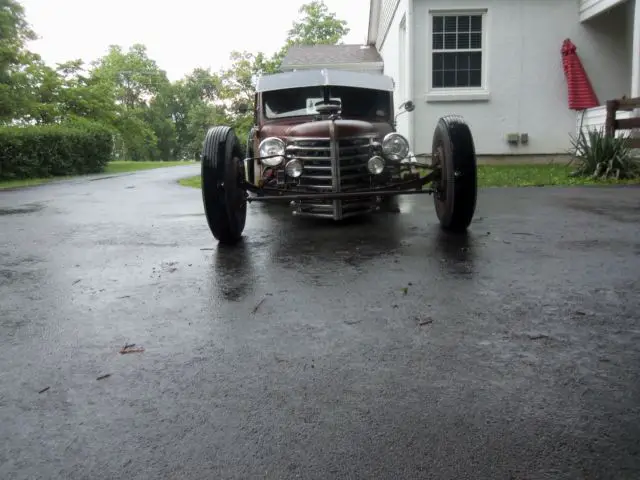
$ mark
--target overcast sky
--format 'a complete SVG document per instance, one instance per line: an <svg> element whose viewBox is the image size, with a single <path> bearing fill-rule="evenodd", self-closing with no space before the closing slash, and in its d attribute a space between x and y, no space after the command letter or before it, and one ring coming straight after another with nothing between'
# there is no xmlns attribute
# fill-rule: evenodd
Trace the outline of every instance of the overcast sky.
<svg viewBox="0 0 640 480"><path fill-rule="evenodd" d="M273 53L281 46L299 7L306 2L302 0L180 0L176 1L128 0L20 0L26 11L27 19L40 38L29 46L50 64L80 58L88 62L104 55L110 44L118 44L127 48L134 43L144 43L148 48L149 55L168 73L170 80L175 80L199 66L216 70L228 64L229 53L233 50ZM363 43L366 38L370 0L324 0L329 10L348 22L351 30L344 43Z"/></svg>

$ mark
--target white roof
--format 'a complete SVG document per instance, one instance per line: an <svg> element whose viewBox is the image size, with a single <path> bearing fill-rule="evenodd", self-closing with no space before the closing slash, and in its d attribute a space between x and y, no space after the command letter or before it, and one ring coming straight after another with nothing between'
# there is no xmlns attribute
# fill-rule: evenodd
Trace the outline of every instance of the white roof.
<svg viewBox="0 0 640 480"><path fill-rule="evenodd" d="M261 92L295 88L299 88L317 86L337 86L374 89L372 90L394 91L394 82L392 78L386 75L378 73L360 72L330 69L316 69L312 70L302 70L266 75L259 77L256 84L256 91Z"/></svg>

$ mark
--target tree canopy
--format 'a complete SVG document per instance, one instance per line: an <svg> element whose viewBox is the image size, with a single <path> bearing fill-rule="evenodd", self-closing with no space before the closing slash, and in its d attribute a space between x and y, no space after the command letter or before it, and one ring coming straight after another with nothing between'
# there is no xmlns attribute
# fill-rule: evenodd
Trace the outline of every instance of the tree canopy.
<svg viewBox="0 0 640 480"><path fill-rule="evenodd" d="M27 49L26 44L37 37L27 21L24 9L18 0L0 0L0 128L12 125L95 124L108 127L116 136L114 157L135 160L193 159L198 157L204 135L209 126L224 123L234 126L240 136L245 135L251 124L251 113L238 113L238 105L253 101L253 83L257 75L278 72L287 49L293 45L338 44L349 31L346 22L330 12L322 0L315 0L301 6L281 49L270 55L263 52L231 51L231 67L217 71L198 67L176 82L169 81L166 72L149 56L145 45L136 44L127 49L117 45L111 45L104 56L87 64L83 59L74 59L52 66L47 64L36 54Z"/></svg>

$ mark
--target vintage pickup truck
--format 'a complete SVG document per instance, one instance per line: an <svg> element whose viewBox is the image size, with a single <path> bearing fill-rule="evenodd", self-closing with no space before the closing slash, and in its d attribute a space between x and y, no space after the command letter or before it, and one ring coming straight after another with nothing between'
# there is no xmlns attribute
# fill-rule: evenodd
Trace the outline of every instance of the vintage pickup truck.
<svg viewBox="0 0 640 480"><path fill-rule="evenodd" d="M440 118L434 133L431 154L413 154L406 138L397 132L393 98L394 80L383 74L319 69L274 74L260 77L257 82L253 107L254 125L244 146L230 126L214 126L209 129L204 140L201 167L203 201L208 224L213 235L222 244L234 244L241 238L245 225L248 202L288 201L295 215L323 217L341 220L350 216L374 213L383 199L408 194L433 194L436 213L442 228L454 232L466 231L475 212L477 193L477 172L475 148L470 129L461 118L455 116ZM399 114L413 111L414 104L409 100L401 105ZM430 157L430 164L418 161Z"/></svg>

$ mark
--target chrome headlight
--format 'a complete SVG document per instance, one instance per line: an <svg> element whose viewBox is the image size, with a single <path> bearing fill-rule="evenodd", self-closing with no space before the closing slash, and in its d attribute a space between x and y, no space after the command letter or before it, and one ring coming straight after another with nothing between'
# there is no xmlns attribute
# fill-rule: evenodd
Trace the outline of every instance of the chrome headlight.
<svg viewBox="0 0 640 480"><path fill-rule="evenodd" d="M384 169L385 164L384 159L379 156L374 156L369 159L367 163L367 167L370 173L374 175L378 175L382 173Z"/></svg>
<svg viewBox="0 0 640 480"><path fill-rule="evenodd" d="M299 159L295 159L295 158L287 162L285 166L285 171L287 175L293 178L297 178L301 176L303 171L303 167L302 163Z"/></svg>
<svg viewBox="0 0 640 480"><path fill-rule="evenodd" d="M407 157L410 149L408 141L400 134L396 132L391 132L384 137L382 144L383 155L388 159L398 161Z"/></svg>
<svg viewBox="0 0 640 480"><path fill-rule="evenodd" d="M285 144L281 139L274 137L269 137L262 141L259 146L259 153L260 157L272 157L270 158L261 158L261 162L266 165L272 167L280 165L284 161L285 148Z"/></svg>

